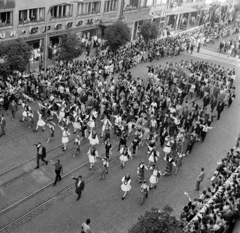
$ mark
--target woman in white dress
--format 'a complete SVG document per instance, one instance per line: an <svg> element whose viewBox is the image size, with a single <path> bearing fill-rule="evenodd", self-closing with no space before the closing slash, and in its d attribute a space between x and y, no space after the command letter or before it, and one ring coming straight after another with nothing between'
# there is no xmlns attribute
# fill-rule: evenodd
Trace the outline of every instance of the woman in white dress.
<svg viewBox="0 0 240 233"><path fill-rule="evenodd" d="M92 130L89 135L88 140L89 138L89 143L94 146L95 145L99 144L99 140L97 134L95 130Z"/></svg>
<svg viewBox="0 0 240 233"><path fill-rule="evenodd" d="M131 178L129 174L127 174L127 175L123 177L121 181L122 181L122 183L121 188L124 193L122 199L123 200L124 200L127 193L128 192L131 190Z"/></svg>
<svg viewBox="0 0 240 233"><path fill-rule="evenodd" d="M22 114L22 116L23 118L19 121L24 122L28 115L28 113L31 109L31 107L29 107L26 103L22 103L22 106L24 110Z"/></svg>
<svg viewBox="0 0 240 233"><path fill-rule="evenodd" d="M62 146L63 151L66 151L67 147L67 143L69 142L69 138L67 138L71 135L69 131L65 126L65 128L59 125L59 126L62 131L62 140L63 148Z"/></svg>
<svg viewBox="0 0 240 233"><path fill-rule="evenodd" d="M150 189L154 188L156 189L158 181L158 180L162 174L160 170L159 172L158 166L157 168L154 164L153 166L148 168L151 170L152 170L152 174L149 180L150 182Z"/></svg>
<svg viewBox="0 0 240 233"><path fill-rule="evenodd" d="M74 122L72 123L73 125L74 131L74 135L77 131L78 129L80 132L81 128L81 121L82 123L80 116L78 115L74 118Z"/></svg>
<svg viewBox="0 0 240 233"><path fill-rule="evenodd" d="M94 168L96 161L96 160L99 156L98 152L95 148L94 146L90 148L87 154L88 156L89 161L90 165L89 170L91 170L93 166Z"/></svg>
<svg viewBox="0 0 240 233"><path fill-rule="evenodd" d="M160 155L159 151L157 151L155 145L154 147L150 147L148 146L149 151L148 152L148 157L149 165L150 167L151 163L155 164L158 160L158 158Z"/></svg>
<svg viewBox="0 0 240 233"><path fill-rule="evenodd" d="M131 153L128 147L126 145L124 146L120 149L120 154L121 154L119 159L120 159L121 164L121 168L124 168L126 162L128 161L129 157L131 157Z"/></svg>
<svg viewBox="0 0 240 233"><path fill-rule="evenodd" d="M37 110L38 116L38 120L37 125L35 130L32 131L36 132L40 126L41 127L43 128L42 131L45 131L45 123L42 119L42 114L38 111Z"/></svg>
<svg viewBox="0 0 240 233"><path fill-rule="evenodd" d="M58 119L58 123L60 123L63 119L65 116L65 108L62 107L59 113Z"/></svg>
<svg viewBox="0 0 240 233"><path fill-rule="evenodd" d="M110 122L109 117L105 116L103 120L101 120L103 123L102 129L101 138L104 136L105 132L105 131L107 127L110 128L112 127L112 123Z"/></svg>
<svg viewBox="0 0 240 233"><path fill-rule="evenodd" d="M164 149L163 150L165 154L165 158L164 156L165 160L167 156L171 151L171 141L169 136L168 135L165 139L166 144L165 145Z"/></svg>
<svg viewBox="0 0 240 233"><path fill-rule="evenodd" d="M89 129L90 127L90 133L92 131L95 126L95 122L92 115L90 115L88 123Z"/></svg>

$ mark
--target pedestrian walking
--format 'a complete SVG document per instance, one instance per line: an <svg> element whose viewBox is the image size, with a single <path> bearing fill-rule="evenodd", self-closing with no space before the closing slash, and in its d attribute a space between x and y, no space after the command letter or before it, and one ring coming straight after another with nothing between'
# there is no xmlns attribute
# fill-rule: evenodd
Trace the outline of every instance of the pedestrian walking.
<svg viewBox="0 0 240 233"><path fill-rule="evenodd" d="M81 226L81 233L91 233L91 229L89 225L91 221L89 220L91 219L87 219L85 224L84 222Z"/></svg>
<svg viewBox="0 0 240 233"><path fill-rule="evenodd" d="M202 43L198 42L197 47L197 51L199 54L200 50L201 44Z"/></svg>
<svg viewBox="0 0 240 233"><path fill-rule="evenodd" d="M224 104L222 101L218 103L217 108L217 114L218 112L217 120L221 119L220 118L220 116L222 112L224 109Z"/></svg>
<svg viewBox="0 0 240 233"><path fill-rule="evenodd" d="M142 183L144 179L144 176L145 170L148 170L148 168L145 164L143 160L139 165L137 169L138 181L138 183Z"/></svg>
<svg viewBox="0 0 240 233"><path fill-rule="evenodd" d="M199 191L201 181L202 182L203 181L205 174L204 168L201 168L201 172L199 174L197 178L196 187L196 191Z"/></svg>
<svg viewBox="0 0 240 233"><path fill-rule="evenodd" d="M130 145L129 150L133 149L132 150L132 154L133 158L135 155L136 157L138 153L139 139L135 137Z"/></svg>
<svg viewBox="0 0 240 233"><path fill-rule="evenodd" d="M72 179L76 180L75 181L75 192L77 195L77 200L76 198L77 202L81 197L81 195L85 187L85 182L83 180L81 175L80 174L78 178L76 178L72 176Z"/></svg>
<svg viewBox="0 0 240 233"><path fill-rule="evenodd" d="M18 106L14 99L10 102L9 107L9 108L12 114L12 120L15 120L15 115L18 110Z"/></svg>
<svg viewBox="0 0 240 233"><path fill-rule="evenodd" d="M149 150L148 153L148 157L149 165L150 167L151 163L155 163L153 164L157 163L158 159L159 156L160 158L160 154L159 151L157 151L155 146ZM149 146L148 147L149 149Z"/></svg>
<svg viewBox="0 0 240 233"><path fill-rule="evenodd" d="M80 155L80 150L81 140L79 135L77 135L74 141L74 144L76 149L74 154L73 157L77 157L75 156Z"/></svg>
<svg viewBox="0 0 240 233"><path fill-rule="evenodd" d="M196 141L196 135L197 134L194 133L190 134L190 138L189 136L184 136L189 139L187 144L186 153L185 154L187 155L191 153L194 145Z"/></svg>
<svg viewBox="0 0 240 233"><path fill-rule="evenodd" d="M92 128L88 137L89 141L90 144L94 146L98 144L99 144L99 138L98 140L97 132L94 130Z"/></svg>
<svg viewBox="0 0 240 233"><path fill-rule="evenodd" d="M145 180L144 180L142 185L141 186L141 195L142 197L140 205L142 205L143 204L145 199L148 198L149 186L147 181Z"/></svg>
<svg viewBox="0 0 240 233"><path fill-rule="evenodd" d="M203 142L209 129L212 129L214 127L209 127L207 123L205 125L201 125L200 123L200 125L202 128L201 134L202 142Z"/></svg>
<svg viewBox="0 0 240 233"><path fill-rule="evenodd" d="M6 121L3 114L0 116L0 137L6 134L5 129L6 125Z"/></svg>
<svg viewBox="0 0 240 233"><path fill-rule="evenodd" d="M46 149L42 144L40 141L38 144L32 144L37 147L37 166L34 168L37 169L39 168L39 162L40 158L43 162L45 162L46 165L48 165L48 161L46 159L45 161L46 153Z"/></svg>
<svg viewBox="0 0 240 233"><path fill-rule="evenodd" d="M190 52L191 50L190 54L192 54L194 49L194 44L192 43L190 47Z"/></svg>
<svg viewBox="0 0 240 233"><path fill-rule="evenodd" d="M93 169L91 168L95 166L96 161L99 156L98 152L95 148L94 146L90 148L87 154L88 156L90 165L89 170Z"/></svg>
<svg viewBox="0 0 240 233"><path fill-rule="evenodd" d="M55 175L56 173L55 181L53 185L54 187L59 179L59 181L62 179L61 174L63 174L63 169L59 159L54 163L52 164L55 168Z"/></svg>
<svg viewBox="0 0 240 233"><path fill-rule="evenodd" d="M154 189L156 189L158 181L162 174L161 171L159 171L158 167L155 166L155 164L152 166L147 168L150 170L152 170L152 174L149 180L150 182L150 189L156 188Z"/></svg>
<svg viewBox="0 0 240 233"><path fill-rule="evenodd" d="M105 158L99 158L102 160L102 164L100 174L100 180L105 179L106 174L108 174L108 170L109 164L108 160L105 156Z"/></svg>
<svg viewBox="0 0 240 233"><path fill-rule="evenodd" d="M69 142L69 138L67 138L71 135L67 127L63 127L59 125L59 126L62 131L62 142L63 146L62 147L63 151L66 151L67 147L67 143Z"/></svg>
<svg viewBox="0 0 240 233"><path fill-rule="evenodd" d="M171 154L168 154L165 160L166 160L167 163L164 174L162 175L165 176L170 176L172 171L172 167L173 165L176 166L175 162Z"/></svg>
<svg viewBox="0 0 240 233"><path fill-rule="evenodd" d="M33 116L33 114L32 110L29 110L27 113L28 128L29 128L33 127L34 121Z"/></svg>
<svg viewBox="0 0 240 233"><path fill-rule="evenodd" d="M124 193L122 199L123 200L124 200L127 194L131 189L131 178L129 174L127 174L127 175L123 177L121 181L122 181L122 183L121 188Z"/></svg>

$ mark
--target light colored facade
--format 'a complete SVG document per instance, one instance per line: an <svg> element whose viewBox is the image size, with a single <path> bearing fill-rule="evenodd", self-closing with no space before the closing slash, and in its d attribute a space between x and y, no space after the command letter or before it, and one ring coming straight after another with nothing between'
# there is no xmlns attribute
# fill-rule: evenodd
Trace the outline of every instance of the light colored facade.
<svg viewBox="0 0 240 233"><path fill-rule="evenodd" d="M225 0L221 1L215 0L125 0L122 19L126 22L131 29L132 33L132 39L137 39L138 35L139 27L145 22L149 20L156 22L162 34L165 35L166 32L165 27L172 31L184 30L191 27L195 27L209 22L210 18L210 14L209 10L212 3L221 5L224 4L228 4L234 0Z"/></svg>
<svg viewBox="0 0 240 233"><path fill-rule="evenodd" d="M91 0L73 1L69 0L64 3L64 0L0 0L0 43L7 43L7 42L18 38L22 38L32 45L35 48L39 48L43 45L47 29L48 37L48 42L53 44L58 43L58 36L70 32L77 32L80 37L84 37L90 39L93 35L101 36L102 28L118 20L121 9L121 4L122 0Z"/></svg>

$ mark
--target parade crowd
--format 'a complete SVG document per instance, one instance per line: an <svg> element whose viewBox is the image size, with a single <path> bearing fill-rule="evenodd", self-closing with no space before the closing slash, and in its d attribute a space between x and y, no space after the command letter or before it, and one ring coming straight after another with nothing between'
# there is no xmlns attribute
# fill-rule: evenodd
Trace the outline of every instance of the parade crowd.
<svg viewBox="0 0 240 233"><path fill-rule="evenodd" d="M112 151L111 140L119 140L119 157L122 169L126 166L130 158L136 157L140 147L147 146L148 150L146 157L138 166L137 171L142 196L141 205L148 196L149 190L156 187L160 177L172 174L174 168L175 175L182 166L184 156L190 156L195 144L204 141L208 131L213 129L211 125L214 119L219 120L223 111L230 107L235 97L234 81L236 77L235 69L229 69L204 61L198 62L183 60L179 62L167 62L163 65L155 66L151 65L146 67L146 80L132 76L130 69L140 63L147 62L169 56L175 56L183 52L194 49L193 43L198 40L200 34L208 35L212 30L210 25L196 31L162 39L152 43L149 48L142 40L120 48L116 53L109 52L95 56L89 56L84 59L64 64L60 62L57 66L48 69L46 76L40 73L27 75L17 74L1 80L0 86L3 90L3 109L12 111L12 121L19 108L22 112L22 122L28 122L27 127L32 128L35 132L41 129L48 132L47 144L53 141L56 127L60 127L62 134L62 144L63 152L67 150L70 135L77 133L73 144L76 148L75 156L81 155L80 149L82 138L88 138L90 145L88 154L90 171L97 161L101 161L101 179L104 179L107 173ZM222 161L222 169L218 169L219 174L213 182L213 186L204 192L199 200L190 203L184 210L182 217L190 221L207 199L207 195L211 197L225 181L236 166L228 163L238 154L233 154ZM234 198L229 201L228 194L236 191L238 186L238 175L235 186L227 187L223 193L226 197L207 211L206 215L218 219L215 209L227 207L232 210L235 205ZM131 189L131 177L128 173L122 180L123 200ZM191 232L195 232L202 227L214 226L214 221L202 219L200 223L191 225ZM105 157L100 157L96 147L101 143L105 144ZM35 114L29 103L33 100L37 100L40 109ZM163 159L167 165L165 171L160 171L157 164ZM98 135L95 128L99 121L102 122L102 133ZM149 182L145 177L145 170L152 170ZM39 154L43 155L41 143L36 145ZM158 151L159 144L163 151ZM76 187L78 187L79 180L76 180ZM49 163L43 158L44 163ZM4 135L1 130L0 135Z"/></svg>

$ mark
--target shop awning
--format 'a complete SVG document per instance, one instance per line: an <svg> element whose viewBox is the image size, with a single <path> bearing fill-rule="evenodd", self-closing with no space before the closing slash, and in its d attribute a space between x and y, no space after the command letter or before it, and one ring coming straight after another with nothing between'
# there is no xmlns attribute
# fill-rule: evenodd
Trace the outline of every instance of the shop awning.
<svg viewBox="0 0 240 233"><path fill-rule="evenodd" d="M109 21L107 22L101 22L100 24L101 26L105 26L106 27L111 25L116 22L118 21Z"/></svg>
<svg viewBox="0 0 240 233"><path fill-rule="evenodd" d="M199 10L197 8L187 7L179 7L174 9L173 8L172 14L181 14L194 12Z"/></svg>
<svg viewBox="0 0 240 233"><path fill-rule="evenodd" d="M125 21L123 22L129 23L133 23L134 22L146 20L153 19L153 17L149 15L144 15L146 16L136 17L138 16L132 17L125 17Z"/></svg>

